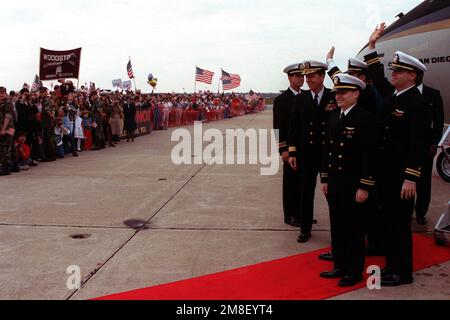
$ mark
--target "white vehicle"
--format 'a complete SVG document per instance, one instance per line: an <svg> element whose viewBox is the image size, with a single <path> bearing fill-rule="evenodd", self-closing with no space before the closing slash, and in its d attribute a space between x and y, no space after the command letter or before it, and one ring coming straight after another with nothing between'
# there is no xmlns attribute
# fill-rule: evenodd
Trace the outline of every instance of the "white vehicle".
<svg viewBox="0 0 450 320"><path fill-rule="evenodd" d="M450 126L449 126L446 131L443 137L438 146L442 151L438 157L437 159L436 166L437 170L439 174L445 181L450 182Z"/></svg>
<svg viewBox="0 0 450 320"><path fill-rule="evenodd" d="M377 51L385 67L387 68L388 62L392 60L395 52L399 50L418 58L429 68L425 75L424 83L429 86L434 88L440 90L444 102L445 122L450 125L450 0L426 0L406 14L400 14L399 19L387 28L384 32L382 36L377 42ZM368 45L365 46L357 56L362 61L368 50ZM386 68L387 76L390 72Z"/></svg>

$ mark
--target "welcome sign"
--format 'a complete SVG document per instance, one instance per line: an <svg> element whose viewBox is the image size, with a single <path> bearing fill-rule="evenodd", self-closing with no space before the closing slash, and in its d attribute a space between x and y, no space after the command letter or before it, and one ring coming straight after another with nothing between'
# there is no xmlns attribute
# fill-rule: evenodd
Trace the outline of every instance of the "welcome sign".
<svg viewBox="0 0 450 320"><path fill-rule="evenodd" d="M81 53L82 48L72 49L74 50L59 51L51 50L40 48L40 68L39 75L41 80L52 80L72 78L77 79L79 78L79 73Z"/></svg>

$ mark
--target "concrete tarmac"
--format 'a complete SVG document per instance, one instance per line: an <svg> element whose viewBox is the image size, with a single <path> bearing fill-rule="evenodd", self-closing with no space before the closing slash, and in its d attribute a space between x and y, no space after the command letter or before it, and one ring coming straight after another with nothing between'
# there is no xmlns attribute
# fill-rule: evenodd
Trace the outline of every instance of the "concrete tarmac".
<svg viewBox="0 0 450 320"><path fill-rule="evenodd" d="M281 199L282 169L275 176L260 176L260 165L174 165L171 160L171 150L177 143L171 141L171 134L175 128L136 138L134 143L121 142L116 148L108 147L102 151L81 152L79 158L69 156L65 159L40 165L27 171L0 178L1 201L0 216L0 299L86 299L204 275L311 251L329 246L330 240L327 204L319 189L316 193L316 217L319 222L314 228L312 240L305 244L296 243L298 230L284 224ZM413 285L374 292L363 288L334 299L448 299L450 295L450 262L418 272ZM267 110L261 113L204 124L203 129L214 128L222 130L233 128L271 129L272 125L272 110ZM431 232L439 215L445 210L450 194L450 184L443 182L434 172L433 181L433 198L429 214L429 224L425 227L413 226L417 232ZM67 284L70 275L66 272L69 266L79 266L83 285L80 289L68 289ZM182 127L193 133L193 126Z"/></svg>

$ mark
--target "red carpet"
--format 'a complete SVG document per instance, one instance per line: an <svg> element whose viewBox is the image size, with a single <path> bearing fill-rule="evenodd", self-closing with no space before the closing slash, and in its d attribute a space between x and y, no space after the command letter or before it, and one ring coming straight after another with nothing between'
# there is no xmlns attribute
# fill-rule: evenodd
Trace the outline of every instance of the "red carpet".
<svg viewBox="0 0 450 320"><path fill-rule="evenodd" d="M104 300L318 300L325 299L364 287L366 282L351 288L341 288L337 286L338 280L327 280L319 277L320 271L329 270L332 264L318 259L317 255L329 249L325 248L320 250L232 270L180 281L98 298ZM450 249L446 247L439 247L434 244L433 238L420 235L414 235L414 267L415 271L436 265L450 260ZM367 265L384 265L384 258L370 258L366 260Z"/></svg>

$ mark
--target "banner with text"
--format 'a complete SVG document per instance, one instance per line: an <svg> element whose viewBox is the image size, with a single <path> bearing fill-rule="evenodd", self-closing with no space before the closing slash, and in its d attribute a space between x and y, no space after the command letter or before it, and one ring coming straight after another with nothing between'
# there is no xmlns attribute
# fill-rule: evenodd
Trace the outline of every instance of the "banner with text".
<svg viewBox="0 0 450 320"><path fill-rule="evenodd" d="M39 76L42 81L51 80L63 79L68 78L72 78L79 79L79 73L81 53L82 48L72 49L74 50L58 51L50 50L42 48L40 50L40 67Z"/></svg>

